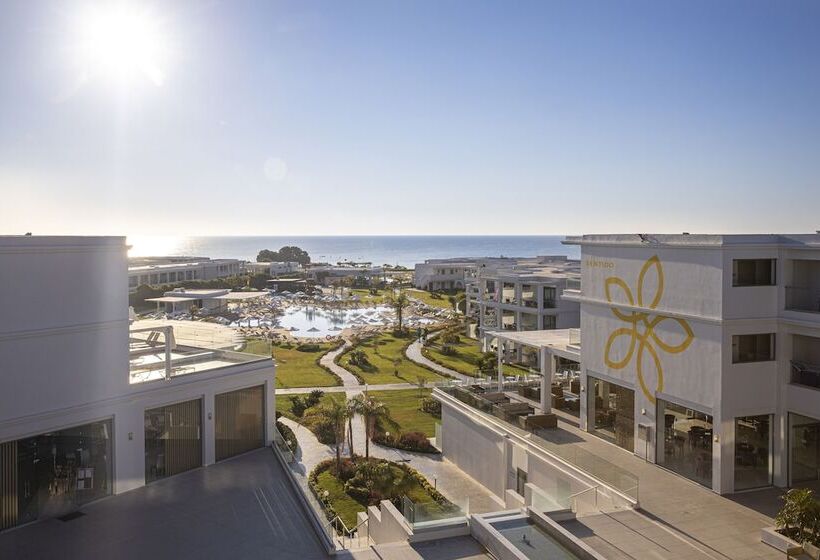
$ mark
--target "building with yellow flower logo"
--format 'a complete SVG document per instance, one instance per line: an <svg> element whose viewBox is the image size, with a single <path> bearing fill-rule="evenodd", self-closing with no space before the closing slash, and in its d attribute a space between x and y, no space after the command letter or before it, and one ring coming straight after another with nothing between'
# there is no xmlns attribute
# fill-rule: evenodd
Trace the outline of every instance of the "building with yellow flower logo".
<svg viewBox="0 0 820 560"><path fill-rule="evenodd" d="M525 400L532 408L518 424L535 424L555 414L560 431L562 421L570 422L628 452L722 494L772 487L803 485L820 487L820 233L803 235L593 235L567 238L566 243L581 247L581 283L562 291L562 299L580 304L580 329L517 332L501 330L484 333L497 339L499 365L509 360L509 347L529 346L538 360L531 367L541 378L520 389L501 374L493 384L491 397L476 400L495 415L509 417L516 400ZM461 416L457 423L447 398L441 398L445 409L442 426L444 456L502 495L513 485L512 471L521 480L550 477L512 451L504 458L478 440L498 436L476 435ZM627 496L631 488L621 480L607 480L605 468L597 468L597 478ZM578 462L582 470L596 464L595 458ZM473 396L454 395L462 402L472 403ZM497 404L502 394L513 402ZM503 439L495 447L504 450Z"/></svg>
<svg viewBox="0 0 820 560"><path fill-rule="evenodd" d="M660 465L722 493L807 482L820 482L820 359L820 235L587 235L565 241L582 247L582 288L564 294L567 299L581 303L582 406L581 418L586 428Z"/></svg>

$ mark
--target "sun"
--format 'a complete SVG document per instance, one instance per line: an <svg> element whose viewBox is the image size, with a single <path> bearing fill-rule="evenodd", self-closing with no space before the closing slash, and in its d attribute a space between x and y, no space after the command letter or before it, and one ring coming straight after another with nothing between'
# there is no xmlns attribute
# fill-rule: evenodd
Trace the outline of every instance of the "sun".
<svg viewBox="0 0 820 560"><path fill-rule="evenodd" d="M78 17L76 24L78 63L85 80L109 80L130 85L141 78L157 86L161 86L165 78L162 66L166 53L166 45L161 32L162 22L144 8L125 2L107 2L88 9Z"/></svg>

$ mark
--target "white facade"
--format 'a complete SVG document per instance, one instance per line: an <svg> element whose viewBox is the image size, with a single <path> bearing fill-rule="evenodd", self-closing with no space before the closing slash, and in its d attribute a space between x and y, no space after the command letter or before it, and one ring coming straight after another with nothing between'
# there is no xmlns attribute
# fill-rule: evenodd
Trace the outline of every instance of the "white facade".
<svg viewBox="0 0 820 560"><path fill-rule="evenodd" d="M269 441L274 414L274 367L271 361L262 357L184 345L170 336L171 345L159 345L138 355L129 348L129 323L127 293L122 289L128 272L124 237L0 237L0 310L0 365L0 446L37 435L103 420L110 421L112 456L110 493L120 493L146 484L145 410L189 400L201 400L201 465L215 462L215 395L238 389L263 386L264 441ZM156 357L159 375L134 376L135 363L149 362ZM63 271L58 278L52 274L55 269ZM144 373L152 366L143 366Z"/></svg>
<svg viewBox="0 0 820 560"><path fill-rule="evenodd" d="M581 304L581 383L588 395L581 400L581 425L592 432L602 420L594 409L598 402L591 385L596 379L622 387L634 394L634 435L620 440L633 443L632 452L688 476L722 494L768 485L784 486L812 480L820 480L816 437L820 413L820 317L820 235L715 235L588 235L566 241L582 247L582 289L564 291L564 298ZM626 426L629 420L625 412L613 412ZM641 437L640 424L649 428L647 440Z"/></svg>
<svg viewBox="0 0 820 560"><path fill-rule="evenodd" d="M275 276L283 274L292 274L302 272L302 265L297 262L245 262L244 267L245 271L258 274L267 274L271 276Z"/></svg>
<svg viewBox="0 0 820 560"><path fill-rule="evenodd" d="M580 277L580 264L563 256L548 256L524 259L484 259L479 261L475 272L466 284L466 314L477 319L479 337L488 331L502 330L521 331L570 328L579 326L579 306L576 302L560 299L560 293Z"/></svg>
<svg viewBox="0 0 820 560"><path fill-rule="evenodd" d="M414 284L416 288L430 291L445 290L455 290L464 289L466 280L476 269L477 264L480 259L471 258L453 258L449 259L429 259L415 265Z"/></svg>
<svg viewBox="0 0 820 560"><path fill-rule="evenodd" d="M128 283L129 291L134 291L140 285L160 286L167 285L188 281L204 281L240 275L243 269L242 262L237 259L218 259L183 257L144 257L130 260L128 268Z"/></svg>

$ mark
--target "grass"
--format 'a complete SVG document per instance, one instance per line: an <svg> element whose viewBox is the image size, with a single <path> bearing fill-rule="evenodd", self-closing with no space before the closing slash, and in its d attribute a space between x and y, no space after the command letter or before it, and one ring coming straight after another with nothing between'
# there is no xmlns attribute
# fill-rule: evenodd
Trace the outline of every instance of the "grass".
<svg viewBox="0 0 820 560"><path fill-rule="evenodd" d="M337 347L335 343L318 342L319 350L312 352L299 351L294 345L274 345L272 349L276 364L276 388L321 387L338 386L342 384L341 380L318 364L318 360L322 355ZM262 355L270 355L271 347L269 343L262 339L249 339L241 351Z"/></svg>
<svg viewBox="0 0 820 560"><path fill-rule="evenodd" d="M352 288L345 291L352 295L359 296L361 302L372 305L376 305L383 304L385 300L386 291L377 289L375 290L375 295L370 293L370 289L366 288Z"/></svg>
<svg viewBox="0 0 820 560"><path fill-rule="evenodd" d="M434 294L428 291L413 288L404 290L408 296L419 300L430 306L447 309L452 309L452 304L448 301L448 296L451 295L458 297L459 293L447 294Z"/></svg>
<svg viewBox="0 0 820 560"><path fill-rule="evenodd" d="M308 395L308 393L301 393L297 395L276 395L275 401L276 403L276 410L285 417L296 422L301 422L301 419L296 417L293 413L291 407L291 397L296 396L304 397ZM346 400L346 394L343 392L326 392L322 397L320 403L325 404L334 400L342 402Z"/></svg>
<svg viewBox="0 0 820 560"><path fill-rule="evenodd" d="M347 494L344 490L344 484L328 470L318 474L317 481L317 487L320 492L328 492L327 500L330 502L337 515L341 518L346 527L350 530L357 525L357 513L366 511L367 505L357 501Z"/></svg>
<svg viewBox="0 0 820 560"><path fill-rule="evenodd" d="M420 409L421 398L419 396L419 389L403 389L401 390L377 391L368 391L368 395L386 405L389 409L391 418L398 423L402 432L422 432L428 437L435 437L435 424L441 419ZM431 389L421 389L421 397L429 397Z"/></svg>
<svg viewBox="0 0 820 560"><path fill-rule="evenodd" d="M438 338L434 339L432 343L422 348L422 354L429 359L453 370L463 374L475 377L482 377L478 372L477 366L478 360L482 355L480 343L471 339L461 336L458 344L449 344L457 352L453 355L447 355L443 353L441 349L442 345ZM521 370L509 364L503 364L504 373L511 376L521 374Z"/></svg>
<svg viewBox="0 0 820 560"><path fill-rule="evenodd" d="M444 377L411 361L404 354L406 348L415 339L411 336L406 337L396 337L389 333L383 333L362 341L341 355L338 360L341 365L359 377L366 384L418 383L419 378L429 381L442 381ZM361 350L365 353L370 366L364 368L350 363L350 353L354 350Z"/></svg>

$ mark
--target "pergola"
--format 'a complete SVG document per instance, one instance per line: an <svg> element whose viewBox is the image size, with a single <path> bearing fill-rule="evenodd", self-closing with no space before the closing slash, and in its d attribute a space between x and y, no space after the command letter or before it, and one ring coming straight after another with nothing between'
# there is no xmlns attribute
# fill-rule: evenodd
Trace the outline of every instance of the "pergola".
<svg viewBox="0 0 820 560"><path fill-rule="evenodd" d="M540 406L543 413L550 412L550 390L556 371L556 358L563 358L573 361L580 362L580 329L552 329L550 330L518 331L501 330L497 331L485 331L484 336L488 338L496 338L498 342L496 350L498 362L497 371L498 390L503 391L503 342L509 342L536 349L540 356L540 371L541 379Z"/></svg>

